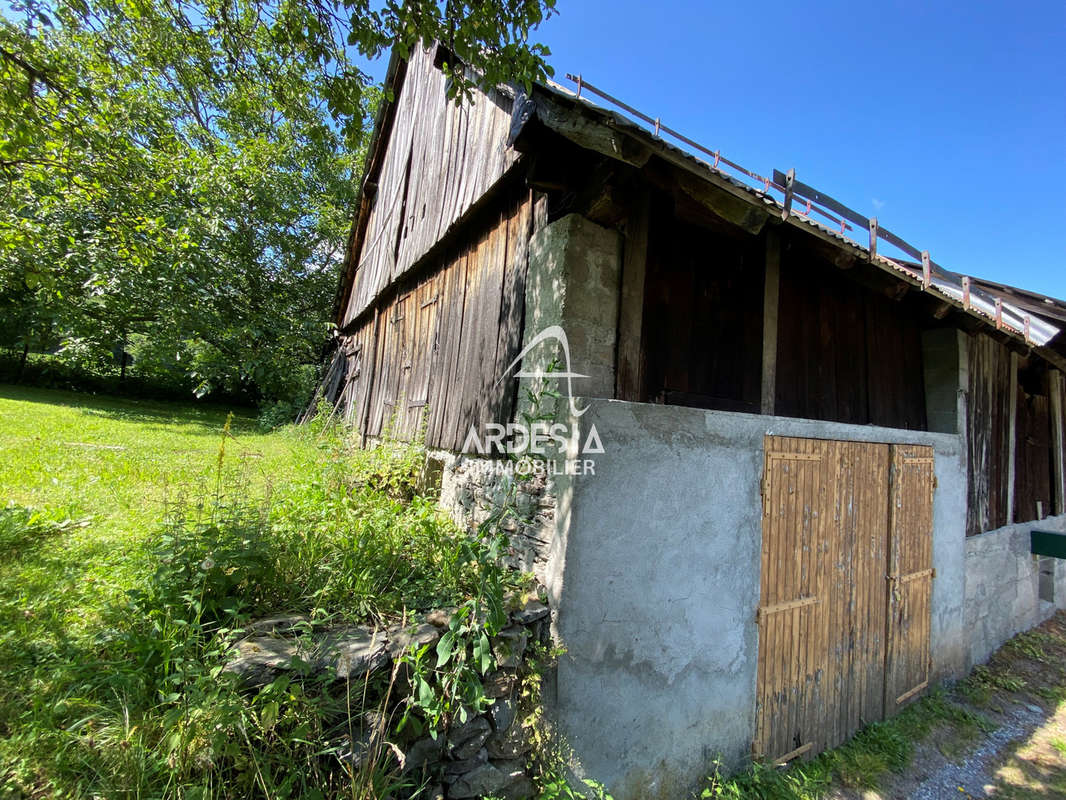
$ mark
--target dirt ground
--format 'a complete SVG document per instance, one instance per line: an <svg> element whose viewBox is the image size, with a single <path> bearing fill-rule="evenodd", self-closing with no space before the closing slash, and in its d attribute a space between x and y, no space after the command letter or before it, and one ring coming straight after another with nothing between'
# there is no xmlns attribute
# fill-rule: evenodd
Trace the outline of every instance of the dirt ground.
<svg viewBox="0 0 1066 800"><path fill-rule="evenodd" d="M946 725L940 726L918 744L910 766L902 773L885 776L878 790L837 789L829 795L835 800L972 800L988 798L1016 800L1066 800L1066 612L1060 612L1048 622L1006 643L984 667L980 667L951 691L950 699L977 714L983 720L980 729L963 731Z"/></svg>

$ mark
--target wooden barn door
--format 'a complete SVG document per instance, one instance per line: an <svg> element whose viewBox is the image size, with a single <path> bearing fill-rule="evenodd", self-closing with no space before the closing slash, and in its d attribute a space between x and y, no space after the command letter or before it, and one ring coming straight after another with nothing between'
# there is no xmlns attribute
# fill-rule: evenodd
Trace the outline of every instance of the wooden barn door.
<svg viewBox="0 0 1066 800"><path fill-rule="evenodd" d="M928 686L930 670L930 636L932 583L933 577L932 554L934 472L934 455L931 447L897 445L893 450L888 539L889 559L887 614L888 631L885 676L885 716L891 716Z"/></svg>
<svg viewBox="0 0 1066 800"><path fill-rule="evenodd" d="M824 722L823 710L831 704L832 687L826 675L830 668L826 611L830 604L827 595L830 579L828 564L835 559L834 512L836 501L833 481L835 447L827 441L767 437L763 489L764 532L763 536L761 598L759 612L758 707L755 755L762 757L792 757L813 748L812 736Z"/></svg>
<svg viewBox="0 0 1066 800"><path fill-rule="evenodd" d="M765 467L763 485L763 530L756 729L753 751L757 757L783 761L838 745L867 723L880 720L928 684L929 589L931 577L932 457L931 448L768 436L765 440ZM907 587L891 594L889 585Z"/></svg>

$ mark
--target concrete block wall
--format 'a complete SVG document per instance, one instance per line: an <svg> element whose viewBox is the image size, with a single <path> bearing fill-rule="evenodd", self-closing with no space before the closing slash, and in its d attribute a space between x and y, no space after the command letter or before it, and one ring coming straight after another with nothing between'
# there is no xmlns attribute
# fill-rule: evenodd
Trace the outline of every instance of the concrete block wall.
<svg viewBox="0 0 1066 800"><path fill-rule="evenodd" d="M577 214L570 214L542 227L530 240L523 347L550 326L561 326L568 339L572 371L587 377L573 379L573 392L589 397L613 397L615 388L615 355L621 270L621 237L616 231L602 227ZM563 371L567 363L559 348L547 343L530 352L522 364L523 370L546 369L554 357ZM539 390L523 380L519 395L519 420L528 409L526 402L527 389ZM550 413L555 405L549 402L537 412ZM556 387L565 395L566 385Z"/></svg>
<svg viewBox="0 0 1066 800"><path fill-rule="evenodd" d="M965 602L966 628L969 641L967 668L985 662L997 648L1014 636L1039 624L1048 618L1058 609L1066 609L1066 562L1059 559L1041 559L1030 555L1030 530L1035 529L1066 533L1066 514L1033 522L1015 524L967 538L965 542ZM1054 602L1041 599L1041 566L1049 568L1052 572L1053 587L1046 585L1050 582L1045 577L1045 595L1049 588L1053 590Z"/></svg>

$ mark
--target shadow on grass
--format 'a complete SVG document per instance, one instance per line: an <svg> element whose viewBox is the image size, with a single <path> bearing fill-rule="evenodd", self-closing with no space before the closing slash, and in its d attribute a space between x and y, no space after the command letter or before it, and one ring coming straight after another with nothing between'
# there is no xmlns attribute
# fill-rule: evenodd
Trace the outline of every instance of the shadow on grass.
<svg viewBox="0 0 1066 800"><path fill-rule="evenodd" d="M32 712L42 699L42 686L51 695L69 665L76 664L91 670L95 657L71 628L70 617L74 606L84 605L81 596L94 581L90 573L99 572L101 563L115 556L114 549L105 542L78 546L78 559L72 559L60 540L71 532L61 530L44 534L36 540L26 538L3 552L4 565L0 573L0 629L4 632L0 649L0 735L7 735L19 716Z"/></svg>

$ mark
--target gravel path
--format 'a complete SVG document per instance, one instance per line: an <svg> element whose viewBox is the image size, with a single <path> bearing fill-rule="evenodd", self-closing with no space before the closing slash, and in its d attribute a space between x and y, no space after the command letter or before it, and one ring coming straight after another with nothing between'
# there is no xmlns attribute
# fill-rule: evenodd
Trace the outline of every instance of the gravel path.
<svg viewBox="0 0 1066 800"><path fill-rule="evenodd" d="M1000 722L1000 727L986 736L984 742L960 763L946 762L925 779L907 796L909 800L940 800L967 796L958 790L962 787L970 796L985 797L985 786L994 782L993 770L999 766L999 757L1007 746L1031 735L1045 720L1045 713L1036 705L1015 705L1006 712Z"/></svg>

